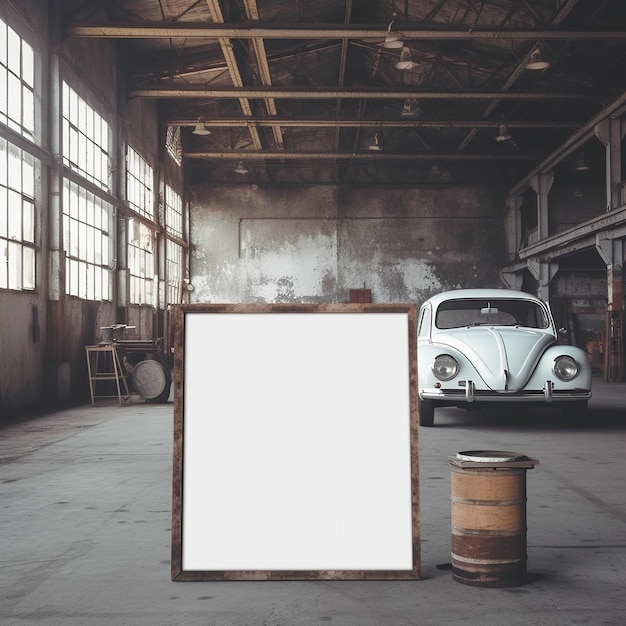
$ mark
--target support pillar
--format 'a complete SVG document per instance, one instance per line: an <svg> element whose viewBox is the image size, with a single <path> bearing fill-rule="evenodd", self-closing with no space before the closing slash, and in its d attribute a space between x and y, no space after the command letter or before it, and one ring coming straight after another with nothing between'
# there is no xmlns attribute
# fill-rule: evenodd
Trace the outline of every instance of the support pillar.
<svg viewBox="0 0 626 626"><path fill-rule="evenodd" d="M599 234L596 239L596 248L607 265L607 310L606 314L604 363L605 377L608 382L622 382L624 373L624 317L623 313L624 303L624 280L623 265L626 254L626 241L618 239L601 239Z"/></svg>
<svg viewBox="0 0 626 626"><path fill-rule="evenodd" d="M548 262L537 259L528 259L528 268L531 273L538 282L538 289L537 296L549 304L550 298L550 283L558 271L559 267L558 262L552 261Z"/></svg>
<svg viewBox="0 0 626 626"><path fill-rule="evenodd" d="M626 127L618 117L614 118L608 117L595 126L595 135L605 147L606 183L606 210L610 211L620 206L621 166L621 141L626 131Z"/></svg>
<svg viewBox="0 0 626 626"><path fill-rule="evenodd" d="M538 235L538 242L547 238L549 234L548 221L549 211L548 195L554 181L554 172L544 174L539 174L532 177L529 182L530 185L537 195L537 213Z"/></svg>
<svg viewBox="0 0 626 626"><path fill-rule="evenodd" d="M506 201L505 226L506 249L509 262L515 261L521 245L521 216L520 209L522 202L522 195L509 196Z"/></svg>

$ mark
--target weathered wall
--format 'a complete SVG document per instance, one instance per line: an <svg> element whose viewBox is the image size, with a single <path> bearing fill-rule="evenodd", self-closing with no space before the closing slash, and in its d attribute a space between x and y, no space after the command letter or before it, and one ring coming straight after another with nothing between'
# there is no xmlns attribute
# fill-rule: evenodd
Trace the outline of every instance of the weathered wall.
<svg viewBox="0 0 626 626"><path fill-rule="evenodd" d="M555 184L549 195L549 236L555 235L601 215L606 212L606 196L604 187L600 185L580 184L572 190L571 185L561 186ZM579 193L574 194L575 190Z"/></svg>
<svg viewBox="0 0 626 626"><path fill-rule="evenodd" d="M118 308L116 302L93 302L63 295L64 277L62 259L60 268L51 265L48 246L58 228L47 182L51 176L44 166L37 174L36 209L37 264L36 273L36 289L31 292L0 290L0 388L0 421L15 410L38 405L51 406L90 397L86 369L85 345L96 343L104 337L101 328L121 321L135 326L139 337L152 337L155 314L154 307L134 307ZM153 102L136 102L127 107L128 118L121 121L118 115L118 83L123 84L118 73L118 50L115 42L84 39L66 39L60 50L54 45L48 47L46 37L49 30L48 17L48 4L33 0L26 0L15 7L0 2L0 16L8 20L35 47L41 58L43 119L40 124L43 129L42 145L50 146L54 125L60 123L55 105L51 104L47 88L54 87L58 78L53 71L48 77L48 61L52 55L60 54L61 78L68 81L77 92L104 115L110 123L113 136L122 140L121 152L125 137L153 163L160 162L157 105ZM112 194L123 197L123 174L115 161ZM52 272L59 272L60 293L49 294L49 277ZM176 187L183 188L181 168L167 167L168 178L178 179ZM119 251L112 251L112 258L120 259Z"/></svg>
<svg viewBox="0 0 626 626"><path fill-rule="evenodd" d="M12 407L31 404L33 398L39 398L42 389L45 342L45 310L38 295L33 293L4 292L0 291L0 421L4 411Z"/></svg>
<svg viewBox="0 0 626 626"><path fill-rule="evenodd" d="M345 302L350 288L370 288L375 302L419 302L441 290L458 287L500 286L498 272L504 261L503 213L505 192L478 188L444 187L439 186L396 189L364 187L339 187L332 185L275 189L209 185L193 188L191 196L191 279L194 286L193 300L197 302Z"/></svg>

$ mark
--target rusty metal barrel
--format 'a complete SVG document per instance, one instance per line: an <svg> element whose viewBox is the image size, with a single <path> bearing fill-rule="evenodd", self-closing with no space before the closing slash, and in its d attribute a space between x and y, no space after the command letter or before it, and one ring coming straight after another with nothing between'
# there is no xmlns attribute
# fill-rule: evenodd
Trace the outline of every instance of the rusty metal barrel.
<svg viewBox="0 0 626 626"><path fill-rule="evenodd" d="M514 452L496 451L466 451L449 458L451 469L452 574L455 581L468 585L484 587L510 587L522 585L527 581L526 508L526 471L539 462Z"/></svg>

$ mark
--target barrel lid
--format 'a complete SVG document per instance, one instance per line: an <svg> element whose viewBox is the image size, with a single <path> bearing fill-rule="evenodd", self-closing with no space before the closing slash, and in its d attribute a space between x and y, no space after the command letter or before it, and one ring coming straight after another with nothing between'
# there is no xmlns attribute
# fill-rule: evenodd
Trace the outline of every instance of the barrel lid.
<svg viewBox="0 0 626 626"><path fill-rule="evenodd" d="M465 461L493 463L502 462L509 462L526 458L522 455L518 453L509 451L487 450L470 450L468 451L462 451L457 453L456 458Z"/></svg>

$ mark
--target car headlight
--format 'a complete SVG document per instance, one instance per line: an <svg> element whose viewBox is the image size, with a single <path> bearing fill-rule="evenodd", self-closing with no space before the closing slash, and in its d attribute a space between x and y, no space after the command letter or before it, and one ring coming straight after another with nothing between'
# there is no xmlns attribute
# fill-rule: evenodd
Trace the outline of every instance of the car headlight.
<svg viewBox="0 0 626 626"><path fill-rule="evenodd" d="M553 372L557 378L563 381L569 381L575 378L579 372L579 364L575 359L569 356L564 355L556 358L553 367Z"/></svg>
<svg viewBox="0 0 626 626"><path fill-rule="evenodd" d="M456 376L459 370L459 364L457 360L451 356L446 354L442 354L437 356L434 361L432 369L435 376L442 381L446 381L450 380Z"/></svg>

